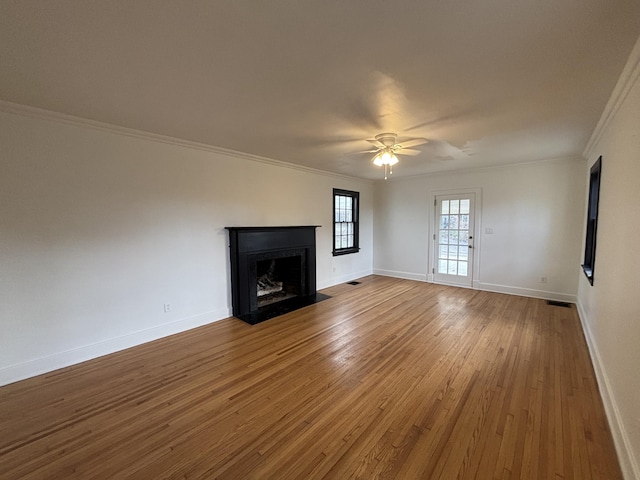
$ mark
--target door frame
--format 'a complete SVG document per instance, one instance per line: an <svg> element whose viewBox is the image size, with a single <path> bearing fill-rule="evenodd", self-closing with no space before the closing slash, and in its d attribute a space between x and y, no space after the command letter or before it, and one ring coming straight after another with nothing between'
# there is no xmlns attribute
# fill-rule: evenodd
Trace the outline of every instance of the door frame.
<svg viewBox="0 0 640 480"><path fill-rule="evenodd" d="M428 192L429 205L428 212L428 234L427 241L428 249L427 282L447 285L458 286L462 288L479 288L479 282L480 261L481 243L482 203L482 188L453 188L444 190L432 190ZM436 227L436 196L445 195L466 195L469 194L475 194L473 240L473 256L471 286L467 287L462 285L452 283L436 282L434 276L437 261L435 235L437 234Z"/></svg>

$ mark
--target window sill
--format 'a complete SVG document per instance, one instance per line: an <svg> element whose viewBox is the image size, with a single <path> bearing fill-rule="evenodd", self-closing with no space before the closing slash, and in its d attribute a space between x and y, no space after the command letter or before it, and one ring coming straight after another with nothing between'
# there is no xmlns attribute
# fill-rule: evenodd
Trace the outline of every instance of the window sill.
<svg viewBox="0 0 640 480"><path fill-rule="evenodd" d="M333 256L338 256L355 253L358 253L360 249L358 248L352 248L348 249L334 250L332 253Z"/></svg>
<svg viewBox="0 0 640 480"><path fill-rule="evenodd" d="M592 268L585 265L582 265L583 272L584 272L590 284L593 285L594 278L593 275L593 270Z"/></svg>

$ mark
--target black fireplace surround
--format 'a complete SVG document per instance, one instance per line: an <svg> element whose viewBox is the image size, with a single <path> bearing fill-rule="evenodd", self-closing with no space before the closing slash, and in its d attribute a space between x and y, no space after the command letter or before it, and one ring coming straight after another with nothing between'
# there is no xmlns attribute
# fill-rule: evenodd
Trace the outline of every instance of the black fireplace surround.
<svg viewBox="0 0 640 480"><path fill-rule="evenodd" d="M316 262L315 231L317 226L306 226L254 227L225 227L229 232L232 300L233 316L251 324L255 324L325 299L330 297L316 292ZM258 297L258 281L269 267L277 272L280 282L274 282L282 285L281 302L276 298L264 304Z"/></svg>

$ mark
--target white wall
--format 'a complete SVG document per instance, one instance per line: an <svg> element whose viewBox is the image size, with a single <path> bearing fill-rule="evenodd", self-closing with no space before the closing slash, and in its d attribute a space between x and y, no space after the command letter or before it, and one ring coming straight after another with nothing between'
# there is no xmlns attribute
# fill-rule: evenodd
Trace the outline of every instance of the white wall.
<svg viewBox="0 0 640 480"><path fill-rule="evenodd" d="M428 280L431 267L433 202L435 192L477 189L482 197L476 200L476 208L479 219L475 244L475 254L479 255L477 268L473 272L474 288L575 302L583 225L584 193L586 187L584 175L585 165L583 159L564 159L536 163L390 180L376 184L374 234L374 273ZM493 228L493 234L485 234L485 228ZM540 277L547 277L547 283L540 283Z"/></svg>
<svg viewBox="0 0 640 480"><path fill-rule="evenodd" d="M588 151L589 168L602 155L602 171L598 223L594 283L592 287L583 274L579 275L578 305L597 375L626 479L640 479L640 255L638 248L640 232L640 43L639 39L593 138L593 143Z"/></svg>
<svg viewBox="0 0 640 480"><path fill-rule="evenodd" d="M115 128L86 125L78 120L18 107L18 113L0 112L0 385L230 316L230 299L227 226L321 224L317 232L317 284L321 288L372 273L373 183L257 161L211 149L194 147ZM336 258L331 255L332 215L332 191L334 187L361 191L361 252ZM170 303L173 311L164 314L163 304Z"/></svg>

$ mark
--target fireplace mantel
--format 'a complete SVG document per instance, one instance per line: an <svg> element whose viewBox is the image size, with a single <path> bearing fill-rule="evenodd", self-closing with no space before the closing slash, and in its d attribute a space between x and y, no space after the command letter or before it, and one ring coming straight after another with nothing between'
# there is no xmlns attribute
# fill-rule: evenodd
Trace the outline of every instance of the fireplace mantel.
<svg viewBox="0 0 640 480"><path fill-rule="evenodd" d="M265 226L243 227L224 227L229 231L232 299L233 316L253 324L319 301L329 297L316 293L316 259L315 232L319 225L306 225L304 226ZM265 307L258 307L257 292L257 262L293 256L299 257L300 294L294 298L275 303Z"/></svg>

